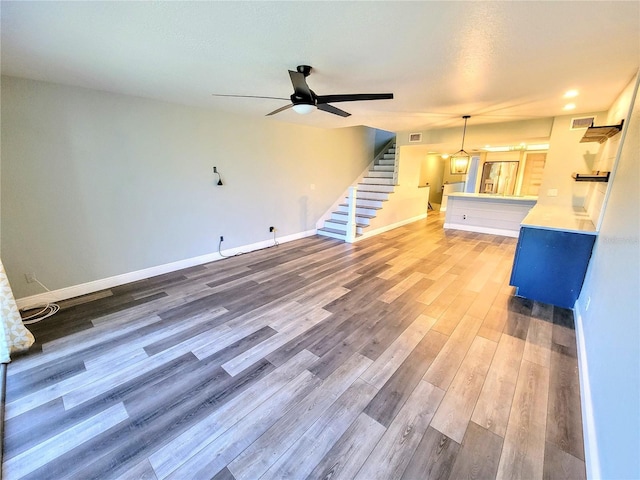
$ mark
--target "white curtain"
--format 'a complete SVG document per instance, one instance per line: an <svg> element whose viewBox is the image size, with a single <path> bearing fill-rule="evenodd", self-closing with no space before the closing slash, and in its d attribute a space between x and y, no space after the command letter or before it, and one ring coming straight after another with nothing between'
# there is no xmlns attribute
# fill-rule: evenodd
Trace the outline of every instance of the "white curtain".
<svg viewBox="0 0 640 480"><path fill-rule="evenodd" d="M11 353L28 349L34 342L34 337L24 325L19 312L9 283L3 266L0 259L0 363L9 363Z"/></svg>

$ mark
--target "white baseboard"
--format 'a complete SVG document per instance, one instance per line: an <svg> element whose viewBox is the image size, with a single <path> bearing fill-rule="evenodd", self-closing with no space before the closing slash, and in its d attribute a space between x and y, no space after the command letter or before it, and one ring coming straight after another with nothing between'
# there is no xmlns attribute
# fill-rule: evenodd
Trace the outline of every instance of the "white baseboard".
<svg viewBox="0 0 640 480"><path fill-rule="evenodd" d="M515 238L519 238L519 231L515 231L504 229L495 228L489 227L475 226L463 224L451 223L444 223L443 228L446 229L451 229L467 231L471 232L491 234L510 237Z"/></svg>
<svg viewBox="0 0 640 480"><path fill-rule="evenodd" d="M574 304L575 323L578 363L583 430L585 457L586 477L589 479L600 479L601 477L597 438L597 433L595 428L594 409L593 407L589 376L583 325L579 301L578 299Z"/></svg>
<svg viewBox="0 0 640 480"><path fill-rule="evenodd" d="M365 239L388 231L423 219L427 218L427 213L426 213L410 218L388 225L372 230L365 230L366 233L360 236L355 239L354 243Z"/></svg>
<svg viewBox="0 0 640 480"><path fill-rule="evenodd" d="M274 241L270 239L256 243L224 250L222 250L224 257L217 252L130 272L92 281L22 298L16 299L16 303L19 309L27 309L31 307L72 298L129 283L191 267L216 261L239 253L248 252L272 246ZM314 229L278 238L278 243L285 243L317 234Z"/></svg>

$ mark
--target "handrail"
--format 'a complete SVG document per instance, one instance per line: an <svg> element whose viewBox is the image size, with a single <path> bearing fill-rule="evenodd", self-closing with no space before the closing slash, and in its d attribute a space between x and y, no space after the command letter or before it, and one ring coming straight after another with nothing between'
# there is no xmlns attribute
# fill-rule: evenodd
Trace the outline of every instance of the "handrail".
<svg viewBox="0 0 640 480"><path fill-rule="evenodd" d="M345 242L350 243L354 243L356 235L356 209L357 187L350 185L348 193L348 202L347 222L346 229Z"/></svg>

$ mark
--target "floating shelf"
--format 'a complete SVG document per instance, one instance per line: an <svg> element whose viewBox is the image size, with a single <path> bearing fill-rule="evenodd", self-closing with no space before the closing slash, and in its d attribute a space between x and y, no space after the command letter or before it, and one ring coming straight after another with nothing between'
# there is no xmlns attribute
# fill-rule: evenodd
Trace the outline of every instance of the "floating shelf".
<svg viewBox="0 0 640 480"><path fill-rule="evenodd" d="M580 143L584 143L593 142L603 143L607 140L615 135L621 131L624 121L622 119L619 125L599 126L593 126L588 127L584 135L580 141Z"/></svg>
<svg viewBox="0 0 640 480"><path fill-rule="evenodd" d="M577 173L573 173L572 176L576 181L603 182L608 182L610 174L610 172L594 172L596 173L585 174Z"/></svg>

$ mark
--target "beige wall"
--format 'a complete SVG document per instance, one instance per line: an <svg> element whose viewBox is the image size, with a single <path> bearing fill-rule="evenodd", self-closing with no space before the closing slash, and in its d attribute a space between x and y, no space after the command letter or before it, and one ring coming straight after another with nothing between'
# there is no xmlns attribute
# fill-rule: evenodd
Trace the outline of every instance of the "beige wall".
<svg viewBox="0 0 640 480"><path fill-rule="evenodd" d="M219 235L225 236L224 249L270 240L269 226L275 226L280 237L315 229L315 222L373 158L376 131L363 127L328 130L279 123L276 119L246 117L115 94L8 77L2 77L2 154L1 197L2 249L0 253L16 298L42 293L42 288L25 282L24 273L34 272L39 280L53 290L217 252ZM211 167L217 166L226 185L218 187Z"/></svg>

